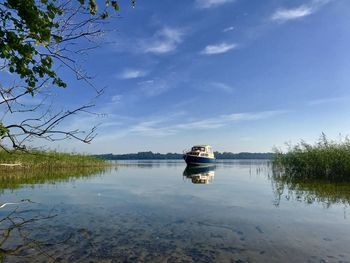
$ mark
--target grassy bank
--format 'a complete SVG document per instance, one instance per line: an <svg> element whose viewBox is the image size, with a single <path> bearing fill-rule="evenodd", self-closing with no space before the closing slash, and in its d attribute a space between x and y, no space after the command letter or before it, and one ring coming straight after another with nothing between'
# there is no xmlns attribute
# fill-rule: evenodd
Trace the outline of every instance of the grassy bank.
<svg viewBox="0 0 350 263"><path fill-rule="evenodd" d="M273 162L275 169L283 170L284 173L298 178L313 179L324 179L332 181L350 181L350 140L348 139L338 141L328 140L323 133L318 142L313 145L302 142L294 146L291 146L287 153L284 153L277 151Z"/></svg>
<svg viewBox="0 0 350 263"><path fill-rule="evenodd" d="M49 169L58 168L85 167L100 167L108 165L106 161L95 158L90 156L79 154L62 153L54 151L14 151L8 152L4 151L0 151L0 170L11 169L36 168L45 168Z"/></svg>

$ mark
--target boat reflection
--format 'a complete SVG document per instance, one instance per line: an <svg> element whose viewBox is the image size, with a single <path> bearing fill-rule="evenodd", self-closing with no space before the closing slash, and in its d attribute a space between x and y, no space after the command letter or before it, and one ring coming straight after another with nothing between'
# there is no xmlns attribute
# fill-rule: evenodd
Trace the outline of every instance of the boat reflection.
<svg viewBox="0 0 350 263"><path fill-rule="evenodd" d="M212 183L215 175L214 169L215 171L215 165L201 166L192 166L188 165L183 172L183 176L186 178L190 179L193 184L207 184Z"/></svg>

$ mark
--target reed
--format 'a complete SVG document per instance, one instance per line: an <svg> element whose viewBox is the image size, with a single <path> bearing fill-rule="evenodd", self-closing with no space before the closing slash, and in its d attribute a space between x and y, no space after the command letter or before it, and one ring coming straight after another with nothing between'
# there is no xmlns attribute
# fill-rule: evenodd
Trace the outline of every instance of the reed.
<svg viewBox="0 0 350 263"><path fill-rule="evenodd" d="M82 167L86 167L107 166L109 162L90 156L81 154L63 153L55 151L36 151L33 150L29 151L12 151L8 152L4 151L0 151L0 170L28 169L29 168L41 168L50 169L59 168Z"/></svg>
<svg viewBox="0 0 350 263"><path fill-rule="evenodd" d="M297 178L314 179L325 179L331 181L350 181L350 140L347 138L338 141L330 140L322 133L319 140L313 145L307 143L303 141L294 146L290 146L288 152L284 153L280 151L275 151L275 156L273 162L274 169Z"/></svg>

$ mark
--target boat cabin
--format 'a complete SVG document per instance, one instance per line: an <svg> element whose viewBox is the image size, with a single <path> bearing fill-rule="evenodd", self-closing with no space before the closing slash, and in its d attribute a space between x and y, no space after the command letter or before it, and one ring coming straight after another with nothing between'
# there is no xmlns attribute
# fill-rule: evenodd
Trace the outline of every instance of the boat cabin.
<svg viewBox="0 0 350 263"><path fill-rule="evenodd" d="M187 153L190 155L192 155L202 157L206 157L213 158L214 156L214 154L211 146L207 145L197 145L192 147L190 152Z"/></svg>

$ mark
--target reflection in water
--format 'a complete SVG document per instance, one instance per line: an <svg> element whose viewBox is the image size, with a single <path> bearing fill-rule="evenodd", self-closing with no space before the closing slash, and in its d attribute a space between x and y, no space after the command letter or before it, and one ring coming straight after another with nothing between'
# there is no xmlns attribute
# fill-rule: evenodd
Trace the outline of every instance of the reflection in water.
<svg viewBox="0 0 350 263"><path fill-rule="evenodd" d="M338 182L321 180L309 179L298 177L279 171L273 171L271 178L272 182L273 191L275 195L275 205L278 206L280 202L283 197L287 200L294 200L311 204L315 202L324 204L327 208L334 204L343 204L347 205L350 204L350 184L347 182Z"/></svg>
<svg viewBox="0 0 350 263"><path fill-rule="evenodd" d="M205 184L212 183L215 175L214 169L215 171L215 165L203 166L190 166L188 165L185 169L183 173L183 175L187 178L191 179L192 183L197 184Z"/></svg>
<svg viewBox="0 0 350 263"><path fill-rule="evenodd" d="M77 168L48 169L34 169L28 170L26 169L3 171L0 172L0 195L5 189L10 189L12 190L23 187L25 185L47 184L53 184L61 182L68 182L75 179L84 178L100 175L103 173L108 172L111 168L108 169L99 167L79 167Z"/></svg>
<svg viewBox="0 0 350 263"><path fill-rule="evenodd" d="M332 205L330 209L324 209L317 204L305 206L297 201L305 201L304 196L314 194L316 203L325 196L336 203L350 203L349 187L344 184L335 184L320 182L314 185L310 182L298 181L281 174L271 174L271 168L267 162L243 161L218 162L215 167L188 167L184 170L184 162L135 162L118 166L118 174L107 170L103 176L94 176L98 171L86 173L68 171L57 173L46 173L40 171L26 175L13 174L6 179L0 175L1 192L0 205L5 202L19 203L17 201L29 197L37 203L25 202L19 205L15 213L11 213L17 205L7 205L0 210L0 262L186 262L347 262L350 257L349 247L350 235L349 219L338 215L343 213L343 206ZM211 181L216 172L215 184L210 187L193 187L189 184L184 185L178 174L183 173L183 179L190 180L195 183L206 183ZM286 196L291 201L283 203L283 209L271 206L271 182L279 203ZM53 184L56 180L61 183L53 187L21 188L23 184ZM7 239L9 229L13 229Z"/></svg>
<svg viewBox="0 0 350 263"><path fill-rule="evenodd" d="M171 168L181 165L183 165L183 161L181 160L119 160L114 162L120 167L129 167L146 168L150 168L148 169L163 167L165 166Z"/></svg>

